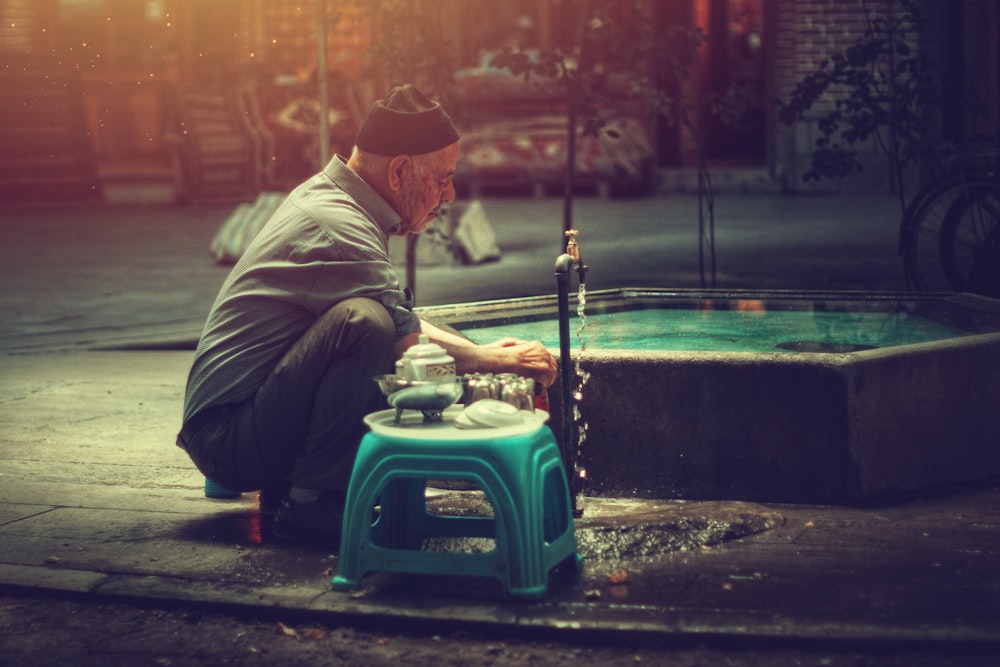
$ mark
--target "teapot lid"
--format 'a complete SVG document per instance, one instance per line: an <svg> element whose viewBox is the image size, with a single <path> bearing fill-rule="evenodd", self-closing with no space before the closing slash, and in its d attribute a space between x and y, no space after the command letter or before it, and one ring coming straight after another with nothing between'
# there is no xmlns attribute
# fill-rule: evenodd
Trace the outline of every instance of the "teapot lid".
<svg viewBox="0 0 1000 667"><path fill-rule="evenodd" d="M442 347L434 343L431 343L427 334L420 333L418 338L419 343L410 347L403 354L404 358L422 358L447 356L446 350Z"/></svg>

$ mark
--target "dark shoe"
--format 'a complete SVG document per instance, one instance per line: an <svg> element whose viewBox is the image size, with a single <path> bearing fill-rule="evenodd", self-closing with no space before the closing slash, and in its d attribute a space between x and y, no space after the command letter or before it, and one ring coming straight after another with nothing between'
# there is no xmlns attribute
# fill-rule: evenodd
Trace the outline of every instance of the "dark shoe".
<svg viewBox="0 0 1000 667"><path fill-rule="evenodd" d="M259 509L262 514L274 515L278 512L291 486L289 482L282 482L277 484L268 486L261 489L259 493Z"/></svg>
<svg viewBox="0 0 1000 667"><path fill-rule="evenodd" d="M285 499L278 510L274 522L274 537L284 540L334 546L339 545L343 516L343 500L340 494L326 493L313 502L297 504Z"/></svg>

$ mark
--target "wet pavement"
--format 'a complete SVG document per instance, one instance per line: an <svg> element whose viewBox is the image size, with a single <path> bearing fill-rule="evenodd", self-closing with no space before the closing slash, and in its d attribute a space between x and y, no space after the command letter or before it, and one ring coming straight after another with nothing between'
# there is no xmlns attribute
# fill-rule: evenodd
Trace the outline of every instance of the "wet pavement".
<svg viewBox="0 0 1000 667"><path fill-rule="evenodd" d="M275 542L252 493L231 501L207 499L198 473L174 443L193 340L226 270L208 259L207 243L231 206L0 210L0 304L4 313L0 335L0 588L109 601L131 601L315 618L342 623L404 622L439 632L461 628L491 629L523 636L747 642L863 642L931 650L941 646L1000 651L1000 483L988 481L875 507L835 507L588 498L576 527L584 570L556 573L548 596L537 602L504 601L493 584L451 577L375 574L360 594L330 591L338 560L330 550ZM895 252L892 199L738 197L718 203L720 287L820 289L900 289L902 281ZM595 289L634 285L690 287L699 284L688 197L616 202L578 201L581 244ZM553 292L551 230L560 226L557 200L489 200L487 204L505 257L482 267L427 266L417 274L422 305ZM435 490L435 503L475 503L474 492Z"/></svg>

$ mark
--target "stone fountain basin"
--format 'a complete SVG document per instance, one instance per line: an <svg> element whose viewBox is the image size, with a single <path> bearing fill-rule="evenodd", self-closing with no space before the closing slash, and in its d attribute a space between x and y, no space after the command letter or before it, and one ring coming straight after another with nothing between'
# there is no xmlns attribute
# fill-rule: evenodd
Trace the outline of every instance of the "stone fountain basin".
<svg viewBox="0 0 1000 667"><path fill-rule="evenodd" d="M953 325L967 327L966 335L934 341L849 352L740 352L598 349L572 352L582 371L590 374L578 409L587 429L585 442L575 456L575 466L586 471L585 492L589 495L648 498L829 504L865 502L1000 476L1000 301L964 295L938 295L823 293L824 302L901 304L914 304ZM554 317L555 299L531 298L421 309L421 316L456 327L475 339L474 326ZM747 299L748 293L689 290L673 291L632 289L607 291L587 296L588 312L676 300L690 305L709 298L717 306L727 299ZM810 293L754 292L753 298L772 305L786 298L800 301L820 298ZM559 383L550 388L552 431L561 434Z"/></svg>

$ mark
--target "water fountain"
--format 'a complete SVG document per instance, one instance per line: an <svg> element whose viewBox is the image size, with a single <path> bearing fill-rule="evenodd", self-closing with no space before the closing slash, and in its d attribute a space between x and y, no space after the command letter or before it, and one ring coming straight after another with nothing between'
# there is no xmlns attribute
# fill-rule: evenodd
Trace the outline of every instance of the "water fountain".
<svg viewBox="0 0 1000 667"><path fill-rule="evenodd" d="M588 293L588 350L575 359L590 376L586 399L577 406L588 426L588 445L574 465L587 471L587 491L596 495L818 503L858 502L1000 475L1000 423L995 414L1000 401L1000 301L964 294L679 290L629 288ZM421 308L421 316L456 327L475 340L491 340L501 335L541 338L547 346L563 348L558 332L567 328L559 295ZM574 455L565 396L572 393L565 380L551 388L553 400L563 404L549 422L565 450Z"/></svg>

